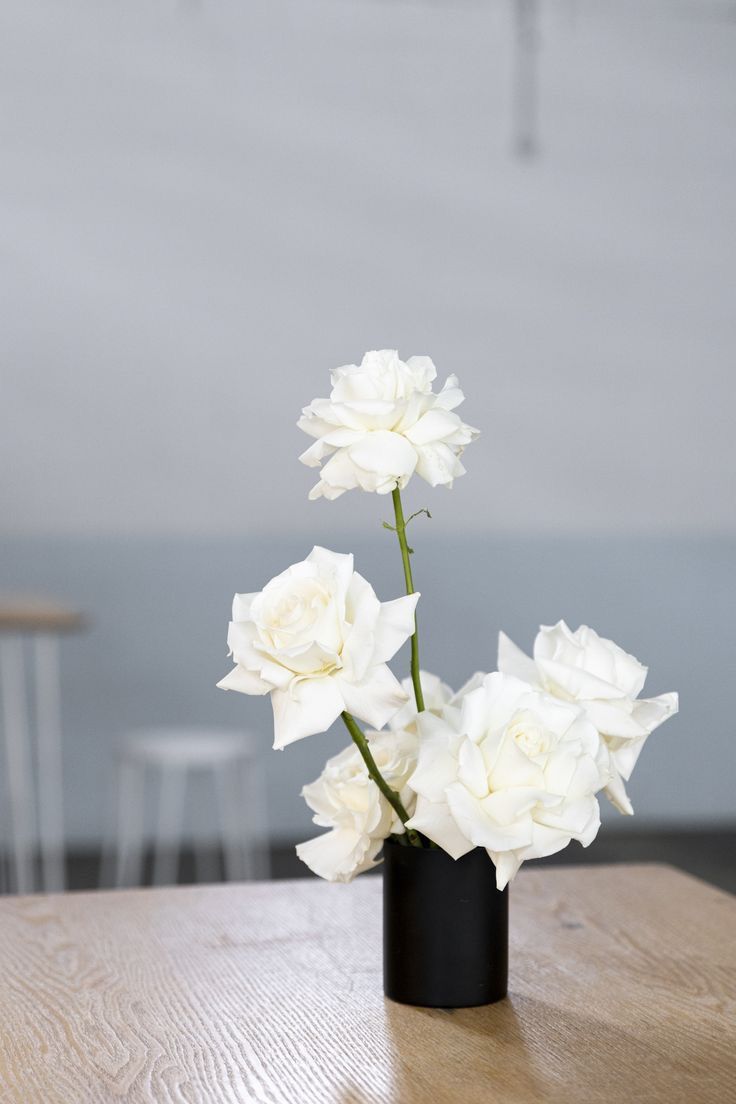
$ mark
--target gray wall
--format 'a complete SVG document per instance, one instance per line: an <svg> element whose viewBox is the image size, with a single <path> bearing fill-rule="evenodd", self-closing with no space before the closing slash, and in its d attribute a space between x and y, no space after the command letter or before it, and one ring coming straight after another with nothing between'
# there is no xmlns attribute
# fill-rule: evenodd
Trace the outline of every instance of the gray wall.
<svg viewBox="0 0 736 1104"><path fill-rule="evenodd" d="M526 160L513 156L513 92L517 61L513 4L292 0L108 5L7 0L0 15L0 209L2 336L0 347L0 588L64 595L90 612L93 631L66 643L64 697L70 826L77 839L94 838L101 830L111 746L130 724L191 720L256 726L269 743L266 704L213 691L225 663L224 632L231 592L255 587L316 542L353 550L384 598L399 593L398 556L379 526L386 502L352 494L333 504L306 502L313 475L295 461L305 442L294 426L300 406L327 389L327 369L383 345L433 355L441 373L458 372L467 395L464 416L483 431L452 494L412 485L412 506L431 505L435 519L416 523L426 662L456 682L477 665L490 665L498 627L529 643L540 620L588 621L650 662L652 692L680 688L683 714L650 741L632 790L643 821L723 819L734 815L734 725L725 695L736 659L733 643L736 448L734 444L734 217L736 26L719 4L540 3L537 60L539 153ZM266 758L273 823L283 836L304 829L307 819L296 793L339 739L325 736Z"/></svg>

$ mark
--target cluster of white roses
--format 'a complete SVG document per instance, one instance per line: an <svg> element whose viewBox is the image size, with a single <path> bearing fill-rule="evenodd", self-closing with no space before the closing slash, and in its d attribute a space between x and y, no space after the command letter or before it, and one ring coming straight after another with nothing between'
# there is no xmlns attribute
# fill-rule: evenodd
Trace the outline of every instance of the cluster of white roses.
<svg viewBox="0 0 736 1104"><path fill-rule="evenodd" d="M621 812L633 812L624 787L648 734L678 710L677 694L670 693L651 699L636 699L647 672L637 660L584 625L573 633L563 621L539 631L531 660L501 634L498 672L476 674L456 695L434 676L422 672L426 709L419 714L408 702L390 722L390 731L368 734L389 769L387 777L400 784L403 802L411 817L406 823L457 859L475 847L485 847L495 864L499 889L511 880L524 860L552 855L575 840L587 847L601 827L597 793L603 789ZM372 865L387 835L405 830L375 786L371 789L367 769L353 747L329 761L322 777L302 791L319 825L332 831L298 848L299 855L316 873L331 880L345 881ZM358 778L364 787L360 797L356 788Z"/></svg>
<svg viewBox="0 0 736 1104"><path fill-rule="evenodd" d="M498 888L504 888L524 860L551 855L575 839L586 847L595 837L601 822L597 795L602 789L621 812L633 812L625 787L648 735L679 708L676 693L640 700L647 670L634 658L584 625L573 633L564 622L540 629L530 658L501 633L496 673L475 675L457 694L434 676L413 667L413 679L400 684L386 663L415 631L416 592L382 604L368 582L353 569L353 557L316 547L307 558L273 579L261 592L236 596L227 640L236 667L217 685L250 694L271 694L276 748L325 730L342 714L355 742L328 762L320 778L302 790L316 823L329 831L297 847L300 858L320 877L344 882L373 866L388 835L437 845L456 859L476 847L485 848L495 864ZM453 376L437 395L431 390L436 368L426 356L402 362L395 351L368 352L361 363L334 370L331 398L313 400L298 425L317 440L300 459L313 466L330 456L310 497L334 498L353 488L397 495L415 471L431 484L449 484L464 471L459 455L477 433L452 411L464 398ZM402 514L397 507L397 530L412 589ZM362 735L355 717L377 730Z"/></svg>

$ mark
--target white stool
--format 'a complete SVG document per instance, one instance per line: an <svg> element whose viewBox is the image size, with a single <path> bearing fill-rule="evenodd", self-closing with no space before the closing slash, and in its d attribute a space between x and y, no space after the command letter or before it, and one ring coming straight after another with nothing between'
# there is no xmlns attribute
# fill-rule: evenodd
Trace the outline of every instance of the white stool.
<svg viewBox="0 0 736 1104"><path fill-rule="evenodd" d="M28 894L39 888L47 892L64 890L63 790L58 641L59 635L83 628L84 620L78 612L45 600L14 597L0 602L0 695L4 752L5 794L0 793L0 800L7 809L10 843L8 889ZM40 879L37 875L35 859L37 848L41 858Z"/></svg>
<svg viewBox="0 0 736 1104"><path fill-rule="evenodd" d="M174 884L177 876L188 776L198 773L209 774L212 780L227 881L269 876L264 784L257 753L262 741L249 734L215 729L153 728L129 733L119 752L117 831L114 849L108 855L103 872L103 884L140 885L142 880L146 773L153 770L160 776L154 844L153 885ZM203 848L194 845L197 881L216 880L206 876Z"/></svg>

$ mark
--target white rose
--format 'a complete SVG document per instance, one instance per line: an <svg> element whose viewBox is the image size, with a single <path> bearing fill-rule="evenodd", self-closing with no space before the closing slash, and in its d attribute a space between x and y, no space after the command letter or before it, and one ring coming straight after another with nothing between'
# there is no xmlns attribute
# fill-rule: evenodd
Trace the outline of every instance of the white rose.
<svg viewBox="0 0 736 1104"><path fill-rule="evenodd" d="M394 349L366 352L360 366L348 365L331 371L332 387L330 399L316 399L304 409L297 426L317 441L299 457L304 464L318 468L328 456L319 480L308 497L333 499L354 488L384 494L405 486L415 471L431 485L452 485L454 479L465 472L459 458L465 448L479 433L452 412L464 399L456 377L451 375L438 395L431 390L437 372L429 357L418 356L402 362Z"/></svg>
<svg viewBox="0 0 736 1104"><path fill-rule="evenodd" d="M436 675L422 670L419 675L424 699L425 711L435 715L454 719L465 695L482 684L485 674L481 672L475 674L456 692ZM417 721L419 716L416 705L412 678L408 677L402 680L401 687L407 695L407 702L389 721L390 728L397 730L405 729L413 732L417 732Z"/></svg>
<svg viewBox="0 0 736 1104"><path fill-rule="evenodd" d="M647 668L612 641L598 636L594 630L582 625L573 633L563 620L553 627L542 626L535 640L533 660L527 656L504 634L499 635L498 670L517 676L559 698L579 703L600 734L609 759L609 778L606 795L623 814L634 814L623 782L629 779L648 735L678 710L678 694L666 693L652 699L639 699L647 674Z"/></svg>
<svg viewBox="0 0 736 1104"><path fill-rule="evenodd" d="M375 859L388 835L404 833L403 824L371 778L356 746L352 745L328 761L319 779L303 788L302 795L315 813L314 823L331 830L297 846L297 855L316 874L330 881L346 882L376 864ZM380 772L390 787L398 792L408 812L412 813L416 796L407 786L407 779L416 766L416 735L391 731L382 733L369 733L369 746Z"/></svg>
<svg viewBox="0 0 736 1104"><path fill-rule="evenodd" d="M420 738L417 768L408 783L418 794L416 810L408 825L422 832L456 859L476 847L484 847L496 866L498 889L504 888L524 860L554 854L574 839L586 846L595 838L600 824L599 805L594 795L602 783L596 757L600 737L579 707L557 701L514 677L493 673L463 698L459 726L427 713L419 715Z"/></svg>
<svg viewBox="0 0 736 1104"><path fill-rule="evenodd" d="M440 716L446 705L450 703L454 696L454 691L436 675L422 670L419 675L424 699L425 709ZM401 685L407 696L407 701L389 722L390 728L397 731L407 729L416 732L417 712L412 679L410 677L402 680Z"/></svg>
<svg viewBox="0 0 736 1104"><path fill-rule="evenodd" d="M269 582L262 592L235 596L227 644L237 665L217 686L259 696L270 692L274 717L274 748L281 748L294 741L327 729L344 710L380 729L406 701L406 695L386 664L413 632L417 593L381 604L369 583L353 569L353 557L315 547L305 561L295 564Z"/></svg>

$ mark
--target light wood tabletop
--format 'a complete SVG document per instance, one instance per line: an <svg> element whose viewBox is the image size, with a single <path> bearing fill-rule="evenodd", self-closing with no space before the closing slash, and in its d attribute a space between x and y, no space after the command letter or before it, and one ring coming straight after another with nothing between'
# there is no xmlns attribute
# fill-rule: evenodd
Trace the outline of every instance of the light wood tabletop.
<svg viewBox="0 0 736 1104"><path fill-rule="evenodd" d="M495 1006L454 1011L416 1009L385 1001L381 989L380 878L367 877L345 886L306 881L6 898L0 901L0 1101L44 1104L124 1101L261 1104L501 1104L630 1102L634 1104L725 1104L736 1099L736 898L665 866L643 865L523 870L511 889L510 997Z"/></svg>

